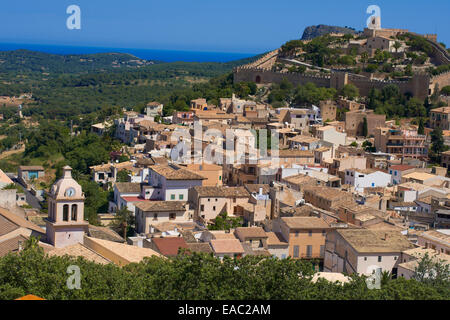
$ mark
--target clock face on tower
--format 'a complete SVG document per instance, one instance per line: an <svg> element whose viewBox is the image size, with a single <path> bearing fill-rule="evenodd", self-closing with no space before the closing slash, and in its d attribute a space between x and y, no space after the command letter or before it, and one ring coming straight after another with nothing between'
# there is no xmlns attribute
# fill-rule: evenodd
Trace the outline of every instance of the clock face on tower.
<svg viewBox="0 0 450 320"><path fill-rule="evenodd" d="M73 197L75 194L75 189L71 187L71 188L66 189L65 194L66 197Z"/></svg>

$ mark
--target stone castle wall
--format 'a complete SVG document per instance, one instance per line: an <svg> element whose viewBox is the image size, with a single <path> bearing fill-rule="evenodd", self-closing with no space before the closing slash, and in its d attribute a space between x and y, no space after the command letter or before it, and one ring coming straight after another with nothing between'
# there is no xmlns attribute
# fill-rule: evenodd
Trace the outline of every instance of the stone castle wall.
<svg viewBox="0 0 450 320"><path fill-rule="evenodd" d="M409 93L420 99L425 99L430 93L430 77L427 75L415 75L410 81L386 81L370 79L366 77L337 72L323 76L314 76L297 73L283 72L277 72L254 68L239 67L233 71L235 83L246 81L264 84L279 83L285 78L295 85L302 85L311 82L321 87L333 88L340 90L348 83L355 85L359 89L361 96L367 96L372 88L380 90L386 86L393 84L398 86L401 94ZM434 77L433 80L441 86L449 81L448 75Z"/></svg>
<svg viewBox="0 0 450 320"><path fill-rule="evenodd" d="M437 88L439 90L446 86L450 86L450 70L449 72L443 73L439 75L432 77L431 80L430 87L431 93L434 93L434 90Z"/></svg>

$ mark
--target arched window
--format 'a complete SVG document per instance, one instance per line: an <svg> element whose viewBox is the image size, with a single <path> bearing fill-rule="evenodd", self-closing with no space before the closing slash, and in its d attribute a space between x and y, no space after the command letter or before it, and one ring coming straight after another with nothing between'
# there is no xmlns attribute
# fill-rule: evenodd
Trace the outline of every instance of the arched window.
<svg viewBox="0 0 450 320"><path fill-rule="evenodd" d="M73 204L71 208L71 220L73 221L77 221L77 204Z"/></svg>
<svg viewBox="0 0 450 320"><path fill-rule="evenodd" d="M63 207L63 221L68 221L69 213L69 205L65 204Z"/></svg>

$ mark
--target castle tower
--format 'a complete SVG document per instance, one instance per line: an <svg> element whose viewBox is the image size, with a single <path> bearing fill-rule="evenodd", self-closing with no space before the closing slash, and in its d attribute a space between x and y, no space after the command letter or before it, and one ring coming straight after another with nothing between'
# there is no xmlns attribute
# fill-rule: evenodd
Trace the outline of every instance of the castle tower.
<svg viewBox="0 0 450 320"><path fill-rule="evenodd" d="M48 217L46 223L46 229L47 241L56 247L59 248L78 243L83 243L84 234L88 228L88 224L84 219L84 195L81 187L72 177L72 168L66 165L63 169L63 176L52 187L48 199Z"/></svg>

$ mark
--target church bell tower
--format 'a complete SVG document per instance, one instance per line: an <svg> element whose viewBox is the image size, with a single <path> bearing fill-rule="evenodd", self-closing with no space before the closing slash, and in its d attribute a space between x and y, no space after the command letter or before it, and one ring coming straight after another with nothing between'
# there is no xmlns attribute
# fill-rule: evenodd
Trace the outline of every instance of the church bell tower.
<svg viewBox="0 0 450 320"><path fill-rule="evenodd" d="M72 168L66 165L63 169L63 175L52 187L48 199L48 217L46 221L46 233L48 242L58 248L60 248L77 243L83 243L84 235L88 230L88 224L84 219L84 202L85 198L81 187L72 177Z"/></svg>

